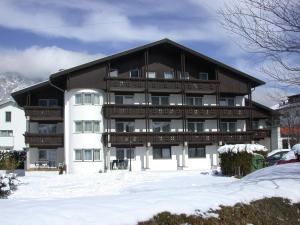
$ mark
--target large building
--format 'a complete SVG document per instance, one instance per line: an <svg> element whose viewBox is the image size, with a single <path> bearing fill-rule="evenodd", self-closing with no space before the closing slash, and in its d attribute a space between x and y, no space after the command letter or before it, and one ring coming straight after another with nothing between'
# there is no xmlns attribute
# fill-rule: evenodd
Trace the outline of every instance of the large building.
<svg viewBox="0 0 300 225"><path fill-rule="evenodd" d="M273 132L274 139L272 137L273 146L276 148L291 148L295 144L300 143L300 93L295 95L289 96L281 100L279 104L273 106L273 109L276 110L277 118L277 126Z"/></svg>
<svg viewBox="0 0 300 225"><path fill-rule="evenodd" d="M50 75L49 80L14 93L13 96L20 106L24 107L28 122L25 138L27 145L27 165L28 169L56 168L59 163L65 163L68 172L97 172L112 169L152 170L207 169L218 165L217 147L226 143L262 143L270 149L270 130L268 125L271 117L271 110L252 102L252 89L265 83L251 76L176 43L167 39L158 41Z"/></svg>
<svg viewBox="0 0 300 225"><path fill-rule="evenodd" d="M24 133L26 130L26 121L24 112L15 102L11 100L7 100L0 103L0 151L3 150L17 150L19 151L25 149Z"/></svg>

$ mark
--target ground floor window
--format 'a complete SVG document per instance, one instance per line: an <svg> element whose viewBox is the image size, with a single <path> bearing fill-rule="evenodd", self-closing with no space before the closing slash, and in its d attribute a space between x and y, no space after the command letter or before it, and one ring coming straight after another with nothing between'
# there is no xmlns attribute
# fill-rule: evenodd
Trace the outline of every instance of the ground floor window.
<svg viewBox="0 0 300 225"><path fill-rule="evenodd" d="M116 159L119 160L131 159L135 159L135 149L131 148L132 149L128 148L117 148L116 151Z"/></svg>
<svg viewBox="0 0 300 225"><path fill-rule="evenodd" d="M169 147L154 147L153 150L153 159L171 159L171 148Z"/></svg>
<svg viewBox="0 0 300 225"><path fill-rule="evenodd" d="M34 163L39 164L47 164L47 166L52 167L56 167L57 165L57 150L55 149L39 149L38 154L38 161Z"/></svg>
<svg viewBox="0 0 300 225"><path fill-rule="evenodd" d="M206 157L206 153L205 146L189 146L188 151L188 157L191 158L204 158Z"/></svg>
<svg viewBox="0 0 300 225"><path fill-rule="evenodd" d="M101 158L100 149L75 149L74 151L74 155L75 161L101 161Z"/></svg>

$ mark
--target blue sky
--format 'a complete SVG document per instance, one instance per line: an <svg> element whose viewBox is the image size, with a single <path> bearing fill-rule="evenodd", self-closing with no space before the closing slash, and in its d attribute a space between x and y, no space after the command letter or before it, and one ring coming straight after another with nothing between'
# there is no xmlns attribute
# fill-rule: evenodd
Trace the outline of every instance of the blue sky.
<svg viewBox="0 0 300 225"><path fill-rule="evenodd" d="M249 54L238 46L243 43L239 38L230 34L221 26L217 11L223 7L224 0L213 1L209 0L189 0L181 1L167 0L156 2L152 0L137 1L115 0L108 1L90 0L42 0L0 0L0 72L18 72L24 76L41 79L46 79L51 73L93 60L108 55L167 37L184 45L268 82L267 86L257 89L254 96L262 102L270 105L275 102L270 103L270 95L279 95L289 94L299 90L294 89L290 91L278 89L278 84L269 80L260 70L265 61L257 55Z"/></svg>

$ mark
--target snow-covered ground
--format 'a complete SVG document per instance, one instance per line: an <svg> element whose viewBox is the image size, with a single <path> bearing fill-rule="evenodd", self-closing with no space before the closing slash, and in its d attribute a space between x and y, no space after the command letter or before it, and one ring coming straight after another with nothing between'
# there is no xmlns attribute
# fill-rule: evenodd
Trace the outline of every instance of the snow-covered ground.
<svg viewBox="0 0 300 225"><path fill-rule="evenodd" d="M192 213L196 210L206 211L211 208L217 208L220 204L227 205L232 205L238 202L246 202L265 197L277 196L289 198L295 202L300 201L300 163L296 163L270 167L256 172L240 180L232 178L220 177L193 171L159 172L114 172L103 174L85 175L66 175L60 176L55 173L39 172L27 173L26 177L20 179L22 183L17 191L7 199L0 200L0 224L19 225L23 224L38 225L62 225L66 224L85 225L135 224L140 220L144 220L161 211L170 211L176 213Z"/></svg>

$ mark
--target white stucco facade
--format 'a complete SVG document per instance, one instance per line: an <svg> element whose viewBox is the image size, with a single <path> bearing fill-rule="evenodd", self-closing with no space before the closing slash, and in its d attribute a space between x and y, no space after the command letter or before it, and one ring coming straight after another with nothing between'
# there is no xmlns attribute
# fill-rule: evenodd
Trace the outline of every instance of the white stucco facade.
<svg viewBox="0 0 300 225"><path fill-rule="evenodd" d="M3 150L22 150L26 147L25 146L24 134L26 130L26 120L24 111L19 107L17 106L15 102L11 101L9 101L0 105L0 149Z"/></svg>

